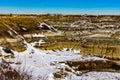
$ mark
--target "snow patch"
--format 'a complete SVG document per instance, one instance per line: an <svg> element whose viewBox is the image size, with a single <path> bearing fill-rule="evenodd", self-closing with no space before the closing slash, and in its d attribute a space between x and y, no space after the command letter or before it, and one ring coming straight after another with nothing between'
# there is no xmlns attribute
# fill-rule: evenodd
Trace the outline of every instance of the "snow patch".
<svg viewBox="0 0 120 80"><path fill-rule="evenodd" d="M45 37L45 35L41 34L34 34L31 36L36 37Z"/></svg>

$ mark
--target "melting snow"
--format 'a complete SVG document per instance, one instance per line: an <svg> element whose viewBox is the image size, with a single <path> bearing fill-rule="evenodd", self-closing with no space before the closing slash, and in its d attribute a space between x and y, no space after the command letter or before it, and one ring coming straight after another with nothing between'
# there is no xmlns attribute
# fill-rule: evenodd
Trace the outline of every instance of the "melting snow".
<svg viewBox="0 0 120 80"><path fill-rule="evenodd" d="M95 34L87 36L83 37L85 38L89 38L96 37L110 37L110 35L100 34Z"/></svg>
<svg viewBox="0 0 120 80"><path fill-rule="evenodd" d="M33 70L33 74L34 78L38 78L36 77L41 76L45 77L45 76L49 77L49 80L50 80L54 79L50 77L54 77L52 75L52 73L58 71L58 68L66 66L65 64L56 63L58 62L70 60L91 60L99 59L106 60L101 58L95 57L85 57L81 55L80 54L76 54L76 53L80 53L80 50L75 50L69 49L71 50L67 51L67 48L65 48L62 50L61 51L57 50L56 51L48 50L44 51L46 50L39 50L30 45L31 44L25 43L27 44L27 48L26 51L20 53L16 52L14 52L16 56L16 59L15 57L15 59L11 59L11 61L13 61L17 62L18 60L19 58L19 60L22 64L18 66L23 66L21 67L25 66L26 68L31 67L29 68ZM51 65L53 63L56 65ZM15 65L12 66L15 67ZM19 54L19 57L17 57L18 56ZM84 59L82 58L84 57Z"/></svg>
<svg viewBox="0 0 120 80"><path fill-rule="evenodd" d="M31 36L35 37L45 37L45 35L39 34L35 34Z"/></svg>
<svg viewBox="0 0 120 80"><path fill-rule="evenodd" d="M75 50L77 49L72 50L72 49L67 50L67 48L65 48L62 50L41 50L36 48L32 45L26 42L26 40L20 35L18 33L8 26L8 28L12 31L17 35L16 38L22 40L26 47L26 50L23 52L19 52L13 51L16 58L10 59L8 60L14 62L18 62L18 61L22 63L19 65L11 64L11 66L17 69L19 66L28 70L32 70L33 72L32 71L33 76L33 80L39 80L37 79L40 75L42 78L47 77L47 80L54 80L53 75L53 73L59 70L58 68L63 68L67 66L67 65L59 63L59 62L63 61L72 60L100 60L98 59L102 60L106 60L106 59L95 57L86 56L80 55L80 50ZM118 80L120 79L120 75L119 73L101 72L91 72L84 74L80 76L76 76L75 74L71 72L70 75L72 75L71 78L73 80L99 80L97 79L102 80ZM63 79L64 80L70 80L70 76L68 76ZM0 47L0 51L1 50L3 54L4 53L2 49L4 48ZM42 43L41 40L40 43ZM60 80L62 80L61 78ZM52 64L54 65L51 65Z"/></svg>
<svg viewBox="0 0 120 80"><path fill-rule="evenodd" d="M79 80L120 80L120 73L106 72L89 72L87 73L86 73L79 77Z"/></svg>

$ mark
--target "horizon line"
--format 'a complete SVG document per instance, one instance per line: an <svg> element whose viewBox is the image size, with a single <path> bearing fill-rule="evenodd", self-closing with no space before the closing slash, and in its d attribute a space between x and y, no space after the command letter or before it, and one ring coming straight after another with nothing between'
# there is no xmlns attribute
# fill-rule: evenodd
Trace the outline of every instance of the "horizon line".
<svg viewBox="0 0 120 80"><path fill-rule="evenodd" d="M120 9L118 8L85 8L87 9L83 8L79 8L75 9L71 8L23 8L9 7L0 7L0 14L8 14L12 13L13 14L74 14L72 15L76 14L74 15L78 14L85 15L83 14L94 15L120 15Z"/></svg>
<svg viewBox="0 0 120 80"><path fill-rule="evenodd" d="M69 14L65 13L66 14L62 13L0 13L0 15L11 15L9 14L16 15L48 15L46 14L55 15L96 15L94 16L101 15L116 15L120 16L120 14L86 14L88 13L83 14L75 13L77 14L73 13L67 13Z"/></svg>

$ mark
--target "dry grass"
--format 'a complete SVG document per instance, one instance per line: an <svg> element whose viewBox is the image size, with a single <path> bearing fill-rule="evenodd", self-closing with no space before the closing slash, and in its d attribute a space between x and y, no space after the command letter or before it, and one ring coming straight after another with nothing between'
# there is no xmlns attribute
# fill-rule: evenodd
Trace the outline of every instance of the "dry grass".
<svg viewBox="0 0 120 80"><path fill-rule="evenodd" d="M31 80L32 78L32 72L31 75L28 69L27 70L23 69L21 72L20 68L17 70L13 69L8 62L7 62L3 59L2 58L2 63L0 65L0 80ZM28 75L28 73L29 73L29 74Z"/></svg>
<svg viewBox="0 0 120 80"><path fill-rule="evenodd" d="M65 64L67 64L71 67L75 67L75 70L80 71L84 70L83 71L85 70L86 71L115 71L120 72L120 65L117 64L117 63L110 61L98 60L94 60L96 61L67 61L67 63Z"/></svg>

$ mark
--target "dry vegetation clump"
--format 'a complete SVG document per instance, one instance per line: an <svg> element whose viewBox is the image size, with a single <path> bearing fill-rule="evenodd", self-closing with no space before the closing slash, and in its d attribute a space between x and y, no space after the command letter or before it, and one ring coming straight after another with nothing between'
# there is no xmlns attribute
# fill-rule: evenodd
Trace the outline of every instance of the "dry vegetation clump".
<svg viewBox="0 0 120 80"><path fill-rule="evenodd" d="M62 78L67 76L68 75L67 72L66 72L62 70L54 73L53 74L56 79L57 78Z"/></svg>
<svg viewBox="0 0 120 80"><path fill-rule="evenodd" d="M7 62L3 59L2 58L2 63L0 65L0 80L16 80L14 79L19 80L20 78L20 76L18 72L10 66L8 62Z"/></svg>
<svg viewBox="0 0 120 80"><path fill-rule="evenodd" d="M2 61L0 65L0 80L31 80L32 79L32 75L28 75L27 71L25 71L23 70L21 74L21 71L13 69L8 62L3 59L2 60Z"/></svg>

